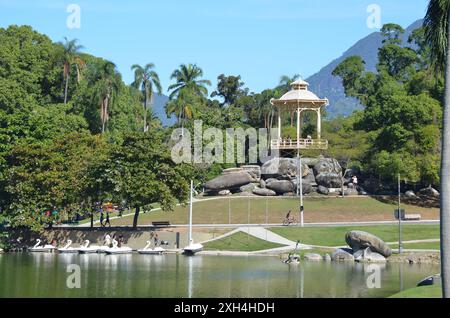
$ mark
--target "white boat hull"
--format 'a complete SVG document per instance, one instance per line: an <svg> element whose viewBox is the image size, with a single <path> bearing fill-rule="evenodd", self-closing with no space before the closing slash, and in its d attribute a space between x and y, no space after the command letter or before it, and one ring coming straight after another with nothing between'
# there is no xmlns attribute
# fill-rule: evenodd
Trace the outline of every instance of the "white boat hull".
<svg viewBox="0 0 450 318"><path fill-rule="evenodd" d="M196 244L192 244L188 246L183 249L184 254L191 255L193 255L203 250L203 245L198 243Z"/></svg>
<svg viewBox="0 0 450 318"><path fill-rule="evenodd" d="M86 247L88 248L83 247L79 249L78 248L78 252L81 254L88 254L95 253L99 252L101 248L99 247Z"/></svg>
<svg viewBox="0 0 450 318"><path fill-rule="evenodd" d="M132 249L127 247L123 248L116 248L112 247L114 248L104 249L105 253L110 254L128 254L132 253Z"/></svg>
<svg viewBox="0 0 450 318"><path fill-rule="evenodd" d="M157 247L153 249L142 249L138 250L138 253L141 254L158 255L164 254L166 251L165 249L158 247Z"/></svg>
<svg viewBox="0 0 450 318"><path fill-rule="evenodd" d="M78 249L76 248L61 248L57 249L59 253L78 253Z"/></svg>

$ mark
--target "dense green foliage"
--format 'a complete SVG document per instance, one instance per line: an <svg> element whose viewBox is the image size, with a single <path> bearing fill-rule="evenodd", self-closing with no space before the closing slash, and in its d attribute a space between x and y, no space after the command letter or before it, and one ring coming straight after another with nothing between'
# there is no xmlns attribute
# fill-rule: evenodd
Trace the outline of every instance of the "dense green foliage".
<svg viewBox="0 0 450 318"><path fill-rule="evenodd" d="M415 30L409 40L411 46L403 46L399 37L404 31L400 26L393 24L387 24L382 29L382 34L386 37L378 53L379 61L377 68L377 73L367 72L364 66L364 61L358 56L349 57L336 67L333 74L342 77L347 96L357 97L366 108L361 113L353 116L355 120L353 124L353 129L365 131L369 146L361 157L365 170L384 179L393 180L399 172L402 177L411 181L418 181L429 184L435 184L439 183L440 127L442 112L440 100L442 92L443 78L437 77L431 66L429 50L424 41L424 29Z"/></svg>
<svg viewBox="0 0 450 318"><path fill-rule="evenodd" d="M187 196L189 178L196 179L196 185L220 173L221 169L235 164L176 164L170 159L171 129L164 129L151 111L154 91L162 91L155 65L149 62L143 66L133 65L134 83L126 85L112 62L82 52L83 48L76 40L65 39L64 43L54 43L47 37L26 26L11 26L0 31L0 217L13 225L39 229L51 219L63 220L91 213L94 202L112 200L136 210L135 225L140 210L158 202L164 210L170 210L179 202L184 202ZM438 180L438 168L441 108L442 78L435 76L430 63L431 53L424 40L425 32L420 29L412 33L409 46L402 45L399 35L403 30L395 24L388 24L381 29L385 39L379 53L379 62L376 73L366 72L363 60L356 56L345 59L333 72L342 78L347 95L359 99L366 108L346 118L340 117L323 123L322 135L331 144L327 151L311 151L303 154L310 157L320 153L337 158L345 167L356 166L368 173L386 179L394 179L398 172L410 180L436 184ZM171 74L172 83L168 88L170 99L166 106L166 113L177 117L175 127L183 127L193 132L194 120L202 120L204 129L214 127L224 131L228 128L273 128L276 112L269 100L280 97L290 89L289 84L300 76L282 76L278 86L258 93L250 92L239 75L218 75L216 88L207 93L211 82L203 77L203 70L195 64L183 64ZM316 130L316 114L306 112L302 118L302 136L313 135ZM296 136L295 114L285 114L282 119L284 136ZM50 219L43 211L57 211Z"/></svg>
<svg viewBox="0 0 450 318"><path fill-rule="evenodd" d="M159 153L156 149L168 139L167 133L151 115L148 126L159 130L153 134L143 132L143 119L148 109L142 106L142 102L148 94L145 74L141 80L142 87L125 85L113 63L81 52L82 46L75 40L67 40L63 43L53 43L47 36L40 34L27 26L11 26L6 29L0 29L0 216L14 226L22 226L38 229L50 221L71 219L77 215L90 214L95 202L111 198L118 202L126 201L130 206L136 207L158 201L164 209L171 209L175 202L185 200L189 168L182 170L176 167L167 153ZM50 217L43 214L46 210L54 212ZM153 79L157 78L154 73L150 73ZM136 144L129 140L140 140ZM115 180L112 175L122 177ZM159 91L159 83L154 82Z"/></svg>

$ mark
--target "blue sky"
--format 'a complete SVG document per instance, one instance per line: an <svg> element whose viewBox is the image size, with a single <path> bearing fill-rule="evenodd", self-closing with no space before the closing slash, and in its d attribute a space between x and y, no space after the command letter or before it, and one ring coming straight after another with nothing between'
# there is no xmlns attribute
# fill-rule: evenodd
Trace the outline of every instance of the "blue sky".
<svg viewBox="0 0 450 318"><path fill-rule="evenodd" d="M170 83L170 73L182 63L197 63L204 71L205 77L213 81L214 88L218 74L241 75L249 90L257 92L276 85L281 75L298 73L306 78L319 70L333 59L339 56L359 39L377 30L368 28L366 21L369 15L366 8L371 4L377 4L381 9L381 23L394 22L405 27L424 16L428 0L422 0L250 0L107 0L73 0L67 1L45 0L0 0L0 27L6 27L11 24L25 24L33 26L37 31L47 34L53 41L60 41L65 36L78 39L88 53L103 57L114 62L128 84L132 81L131 65L136 63L143 64L153 61L160 76L164 91ZM81 9L81 29L69 29L65 23L69 15L66 11L68 4L78 4Z"/></svg>

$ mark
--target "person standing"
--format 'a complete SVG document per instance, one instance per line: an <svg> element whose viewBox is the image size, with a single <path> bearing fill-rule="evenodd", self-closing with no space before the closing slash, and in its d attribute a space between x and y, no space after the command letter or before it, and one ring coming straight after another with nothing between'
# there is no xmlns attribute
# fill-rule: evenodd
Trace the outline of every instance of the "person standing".
<svg viewBox="0 0 450 318"><path fill-rule="evenodd" d="M100 209L100 223L101 227L104 227L103 221L104 223L104 218L103 209Z"/></svg>
<svg viewBox="0 0 450 318"><path fill-rule="evenodd" d="M106 219L104 224L105 228L107 223L109 228L110 226L111 228L110 219L109 210L108 212L107 210L106 215Z"/></svg>

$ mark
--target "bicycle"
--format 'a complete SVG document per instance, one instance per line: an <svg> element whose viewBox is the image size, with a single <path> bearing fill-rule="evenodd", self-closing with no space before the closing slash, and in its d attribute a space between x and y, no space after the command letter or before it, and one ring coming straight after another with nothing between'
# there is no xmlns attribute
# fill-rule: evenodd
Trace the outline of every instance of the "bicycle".
<svg viewBox="0 0 450 318"><path fill-rule="evenodd" d="M289 225L294 223L298 223L297 219L294 218L296 217L288 217L290 218L285 217L283 221L283 226L289 226Z"/></svg>

